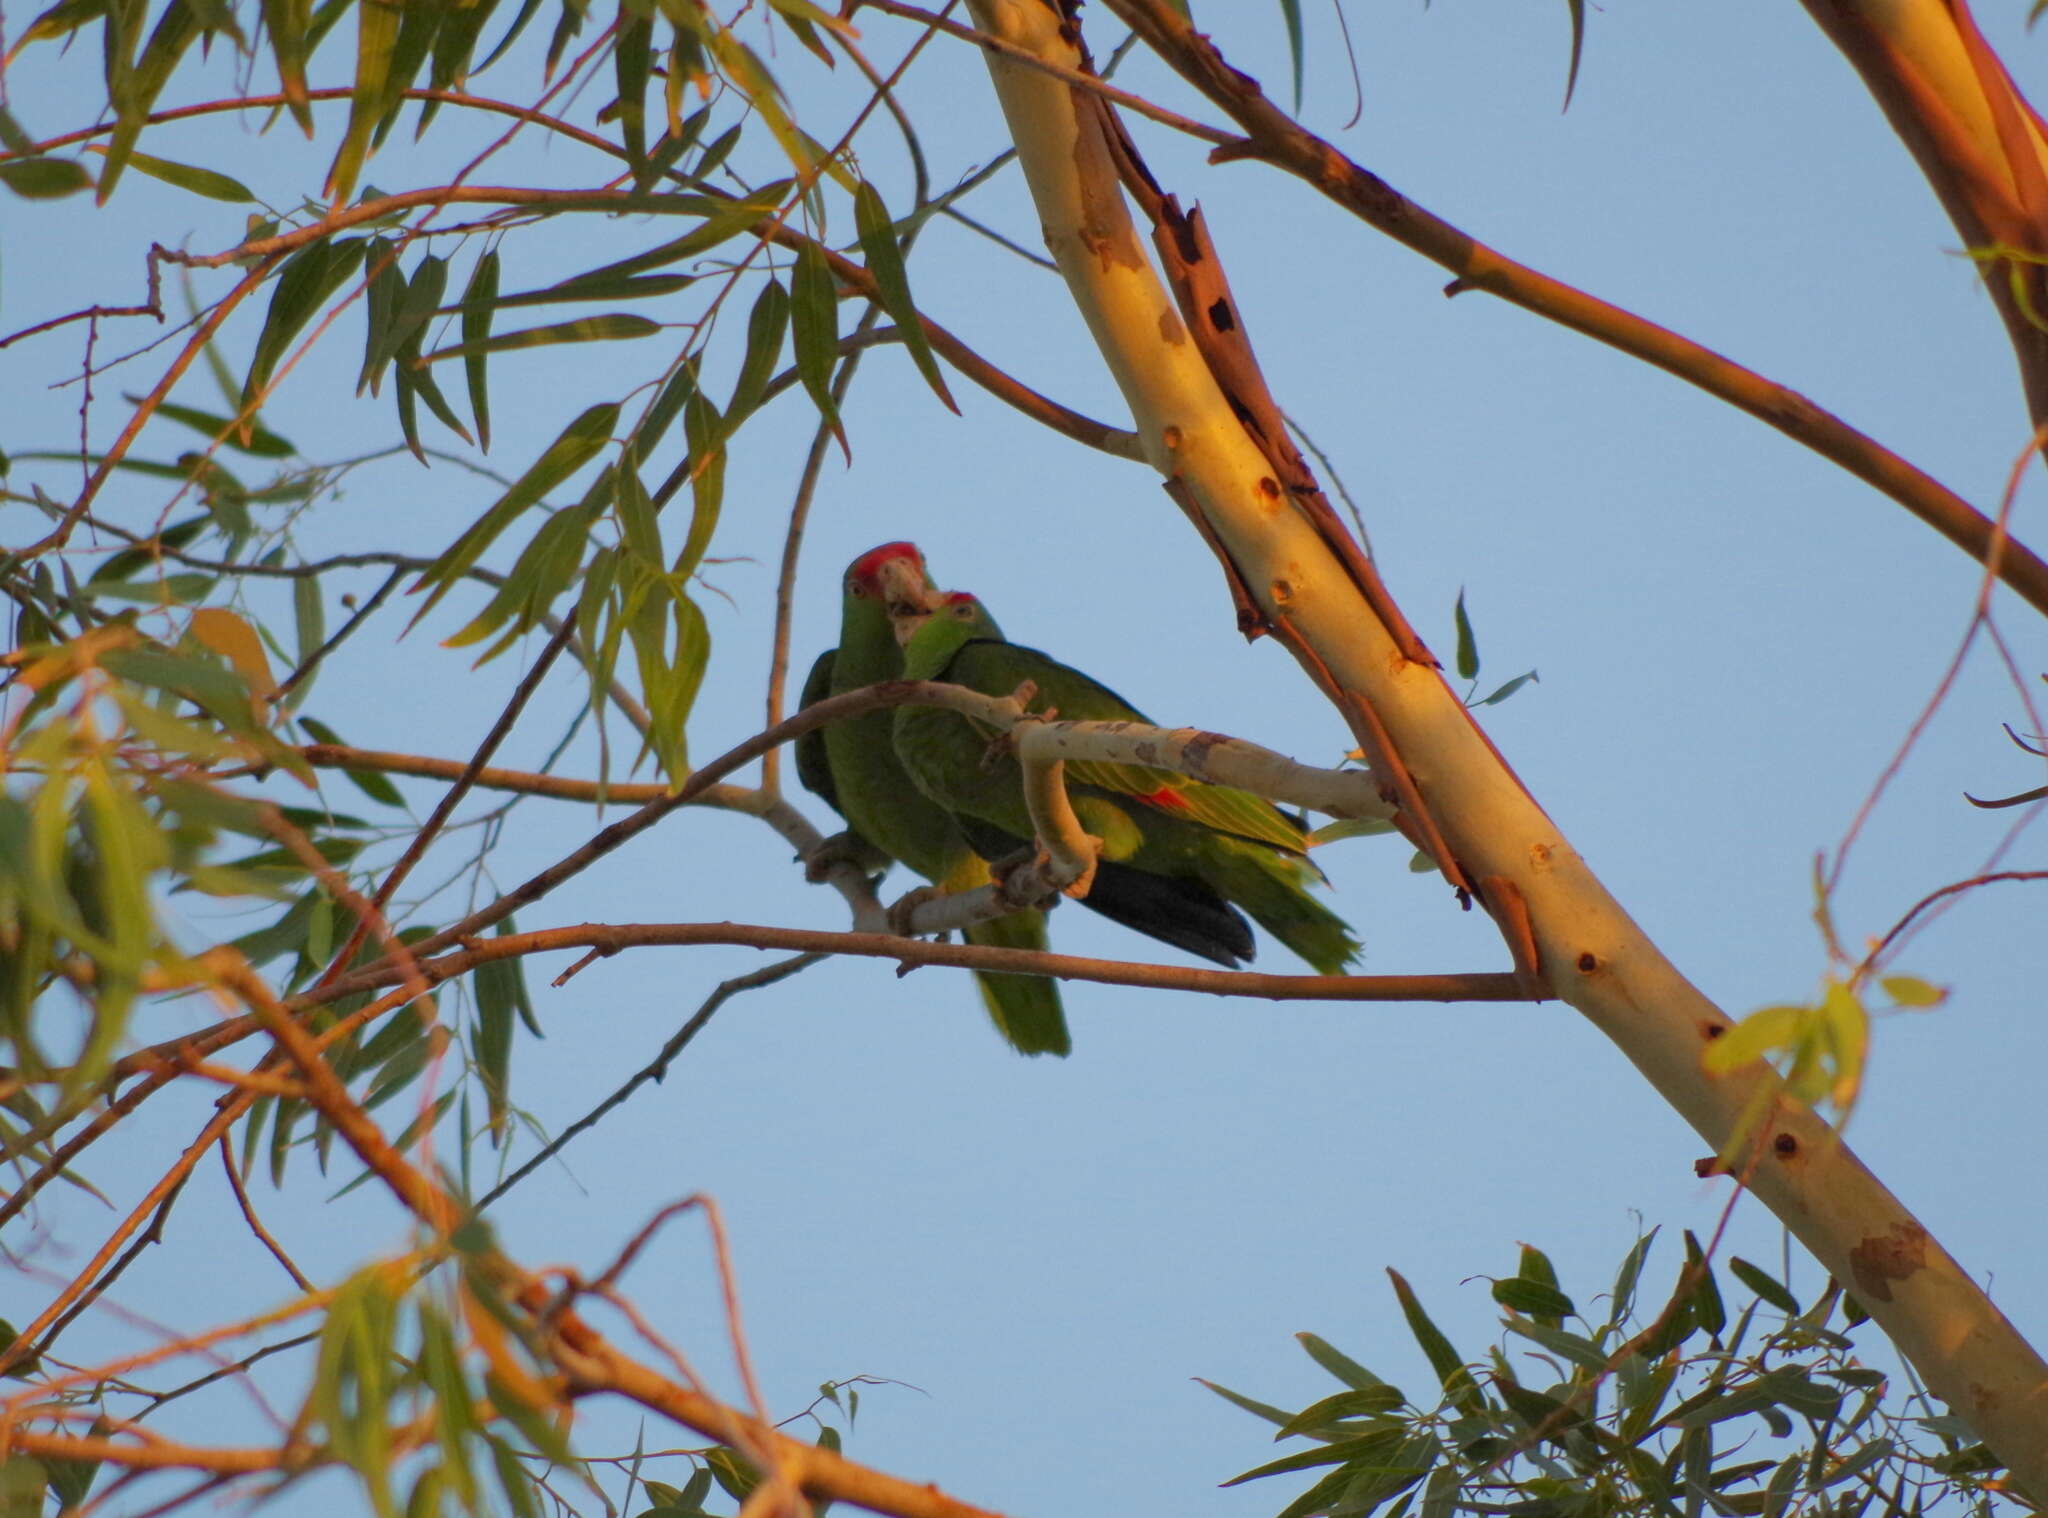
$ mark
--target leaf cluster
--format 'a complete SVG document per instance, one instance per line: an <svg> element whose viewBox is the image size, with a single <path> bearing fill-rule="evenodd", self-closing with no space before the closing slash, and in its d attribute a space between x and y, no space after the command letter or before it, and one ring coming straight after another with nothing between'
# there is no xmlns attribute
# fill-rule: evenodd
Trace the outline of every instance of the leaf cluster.
<svg viewBox="0 0 2048 1518"><path fill-rule="evenodd" d="M1959 1508L1990 1518L2001 1492L2000 1464L1953 1418L1858 1359L1852 1333L1867 1317L1834 1282L1808 1306L1782 1281L1747 1260L1730 1259L1723 1275L1688 1231L1675 1285L1656 1312L1645 1314L1638 1286L1656 1234L1637 1239L1619 1268L1597 1321L1581 1312L1542 1250L1522 1245L1515 1274L1491 1283L1505 1336L1478 1361L1460 1355L1398 1272L1388 1271L1404 1320L1439 1383L1432 1397L1415 1399L1312 1333L1298 1336L1307 1354L1343 1388L1292 1413L1205 1381L1226 1400L1276 1425L1275 1440L1307 1440L1309 1447L1246 1471L1227 1485L1308 1471L1324 1474L1280 1511L1280 1518L1449 1518L1454 1512L1536 1518L1702 1518L1776 1518L1792 1512L1882 1518Z"/></svg>

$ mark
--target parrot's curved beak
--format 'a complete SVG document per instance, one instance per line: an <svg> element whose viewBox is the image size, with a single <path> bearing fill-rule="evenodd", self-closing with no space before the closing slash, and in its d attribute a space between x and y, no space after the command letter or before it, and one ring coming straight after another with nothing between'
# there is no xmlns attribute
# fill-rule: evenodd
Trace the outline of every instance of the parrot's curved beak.
<svg viewBox="0 0 2048 1518"><path fill-rule="evenodd" d="M891 619L898 644L906 643L942 601L943 593L928 584L922 565L916 558L905 556L887 560L875 567L874 582L881 602Z"/></svg>

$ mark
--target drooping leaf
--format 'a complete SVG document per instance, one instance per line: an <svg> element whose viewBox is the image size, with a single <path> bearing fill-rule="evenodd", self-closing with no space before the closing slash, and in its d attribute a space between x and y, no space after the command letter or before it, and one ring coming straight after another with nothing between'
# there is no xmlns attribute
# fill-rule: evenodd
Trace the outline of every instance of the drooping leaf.
<svg viewBox="0 0 2048 1518"><path fill-rule="evenodd" d="M433 588L414 621L437 603L510 523L598 455L610 438L621 409L617 402L596 404L571 421L528 470L468 529L416 580L413 590Z"/></svg>
<svg viewBox="0 0 2048 1518"><path fill-rule="evenodd" d="M499 251L493 246L477 259L462 299L461 328L463 346L471 351L465 359L465 379L480 448L487 452L490 444L490 431L487 380L488 351L482 346L488 341L500 275Z"/></svg>
<svg viewBox="0 0 2048 1518"><path fill-rule="evenodd" d="M371 136L383 114L405 8L391 0L360 0L354 7L358 36L357 64L347 129L327 177L325 192L331 200L345 201L350 197L370 145Z"/></svg>
<svg viewBox="0 0 2048 1518"><path fill-rule="evenodd" d="M302 131L311 140L314 130L306 76L306 66L310 53L311 0L262 0L262 15L270 40L270 50L288 106Z"/></svg>
<svg viewBox="0 0 2048 1518"><path fill-rule="evenodd" d="M580 566L592 526L615 493L616 470L606 470L580 505L553 515L537 532L482 612L444 642L451 649L475 644L504 628L508 628L502 640L482 657L489 660L536 623L570 585Z"/></svg>
<svg viewBox="0 0 2048 1518"><path fill-rule="evenodd" d="M958 407L947 388L912 299L894 227L881 198L871 183L861 182L855 200L857 230L870 274L875 278L885 308L892 317L919 372L947 408L958 414Z"/></svg>
<svg viewBox="0 0 2048 1518"><path fill-rule="evenodd" d="M1298 114L1302 109L1304 74L1305 46L1303 23L1299 0L1279 0L1288 39L1292 71L1293 110Z"/></svg>
<svg viewBox="0 0 2048 1518"><path fill-rule="evenodd" d="M651 11L636 14L622 6L613 49L614 73L617 92L616 111L627 161L636 189L645 190L653 179L647 160L645 93L651 72L651 57L654 17Z"/></svg>
<svg viewBox="0 0 2048 1518"><path fill-rule="evenodd" d="M97 202L103 205L110 197L159 93L168 81L185 51L200 36L202 28L189 0L169 0L134 68L115 71L119 78L110 77L109 99L115 110L115 125L107 143L97 191Z"/></svg>
<svg viewBox="0 0 2048 1518"><path fill-rule="evenodd" d="M357 268L364 254L365 242L362 238L328 238L308 245L286 259L274 283L272 296L239 400L241 409L252 412L252 403L265 394L276 368L292 340Z"/></svg>
<svg viewBox="0 0 2048 1518"><path fill-rule="evenodd" d="M710 30L705 42L726 79L750 103L801 177L821 170L850 194L855 191L855 180L835 155L823 154L788 114L778 85L755 53L730 30L720 25Z"/></svg>
<svg viewBox="0 0 2048 1518"><path fill-rule="evenodd" d="M1571 32L1570 59L1568 69L1567 85L1562 109L1568 110L1575 88L1583 52L1585 25L1585 0L1566 0Z"/></svg>
<svg viewBox="0 0 2048 1518"><path fill-rule="evenodd" d="M850 451L831 393L831 377L837 360L838 322L836 282L821 246L808 241L801 247L792 272L791 319L797 373L802 384L849 459Z"/></svg>
<svg viewBox="0 0 2048 1518"><path fill-rule="evenodd" d="M275 689L275 681L261 639L252 625L238 613L224 607L203 607L193 612L190 628L193 638L228 661L249 687L251 695L259 701L266 700Z"/></svg>
<svg viewBox="0 0 2048 1518"><path fill-rule="evenodd" d="M756 299L749 316L746 351L726 412L729 422L735 426L757 406L779 359L789 321L789 295L779 281L771 277Z"/></svg>

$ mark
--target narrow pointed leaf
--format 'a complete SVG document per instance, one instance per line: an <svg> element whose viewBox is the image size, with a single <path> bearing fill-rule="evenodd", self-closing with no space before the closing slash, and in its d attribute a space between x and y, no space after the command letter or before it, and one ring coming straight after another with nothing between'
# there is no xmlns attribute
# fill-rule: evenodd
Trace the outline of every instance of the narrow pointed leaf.
<svg viewBox="0 0 2048 1518"><path fill-rule="evenodd" d="M1327 1372L1355 1390L1370 1390L1389 1384L1346 1356L1315 1334L1303 1332L1295 1336L1312 1359Z"/></svg>
<svg viewBox="0 0 2048 1518"><path fill-rule="evenodd" d="M371 135L382 116L404 9L390 0L361 0L354 8L358 32L357 64L348 127L327 178L326 195L336 202L349 200L369 148Z"/></svg>
<svg viewBox="0 0 2048 1518"><path fill-rule="evenodd" d="M1738 1257L1733 1257L1728 1264L1731 1272L1762 1299L1790 1316L1797 1316L1801 1309L1796 1297L1777 1279L1753 1264Z"/></svg>
<svg viewBox="0 0 2048 1518"><path fill-rule="evenodd" d="M488 341L492 315L500 278L500 264L498 250L493 246L478 259L462 300L461 329L463 346L473 350L465 358L465 379L480 448L488 452L490 438L487 375L488 353L482 346Z"/></svg>
<svg viewBox="0 0 2048 1518"><path fill-rule="evenodd" d="M1568 110L1575 88L1583 52L1585 25L1585 0L1566 0L1571 32L1570 57L1566 90L1562 109Z"/></svg>
<svg viewBox="0 0 2048 1518"><path fill-rule="evenodd" d="M1411 1331L1448 1394L1469 1412L1474 1410L1466 1404L1478 1403L1477 1389L1459 1354L1429 1317L1407 1281L1397 1272L1388 1267L1387 1272Z"/></svg>
<svg viewBox="0 0 2048 1518"><path fill-rule="evenodd" d="M757 407L779 359L789 323L789 295L779 281L771 278L756 299L749 316L746 350L731 399L726 409L729 421L735 425Z"/></svg>
<svg viewBox="0 0 2048 1518"><path fill-rule="evenodd" d="M169 161L138 153L130 153L129 163L136 171L203 197L230 203L256 203L257 197L239 181L211 169Z"/></svg>
<svg viewBox="0 0 2048 1518"><path fill-rule="evenodd" d="M653 181L647 163L645 94L650 75L653 22L653 14L634 15L622 9L613 51L615 80L617 87L617 112L627 162L633 173L635 189L644 189Z"/></svg>
<svg viewBox="0 0 2048 1518"><path fill-rule="evenodd" d="M110 197L159 93L171 76L183 54L200 35L200 27L189 0L170 0L132 71L124 75L120 88L109 93L116 110L116 123L107 143L105 162L99 178L97 201L102 205Z"/></svg>
<svg viewBox="0 0 2048 1518"><path fill-rule="evenodd" d="M362 259L365 245L363 238L337 238L312 244L290 257L279 271L266 317L240 397L240 407L246 411L266 389L290 342L351 274Z"/></svg>
<svg viewBox="0 0 2048 1518"><path fill-rule="evenodd" d="M807 241L800 251L792 273L791 318L798 378L850 459L850 452L829 387L837 358L838 326L836 284L821 247Z"/></svg>
<svg viewBox="0 0 2048 1518"><path fill-rule="evenodd" d="M297 452L295 445L282 437L254 423L253 418L238 427L235 418L169 402L158 402L155 414L188 427L213 442L220 442L233 449L256 457L273 458L289 457ZM142 397L129 395L123 398L140 405Z"/></svg>
<svg viewBox="0 0 2048 1518"><path fill-rule="evenodd" d="M662 324L635 313L614 312L534 328L522 329L487 337L477 344L465 342L428 353L420 362L429 364L456 357L468 357L534 347L581 342L626 340L647 336L662 330Z"/></svg>
<svg viewBox="0 0 2048 1518"><path fill-rule="evenodd" d="M895 230L881 198L871 183L861 182L855 200L857 230L870 274L875 278L885 308L892 317L919 372L948 409L958 414L959 408L951 396L925 334L921 320L911 296Z"/></svg>
<svg viewBox="0 0 2048 1518"><path fill-rule="evenodd" d="M269 36L271 53L288 106L303 133L310 139L314 130L306 77L306 65L310 53L309 34L312 7L309 0L262 0L262 16Z"/></svg>
<svg viewBox="0 0 2048 1518"><path fill-rule="evenodd" d="M1476 679L1480 667L1475 638L1465 603L1465 591L1461 588L1455 603L1454 618L1456 637L1455 667L1460 678L1468 681Z"/></svg>
<svg viewBox="0 0 2048 1518"><path fill-rule="evenodd" d="M514 485L421 576L413 590L433 588L419 615L423 615L472 566L510 523L592 460L608 442L621 410L617 402L593 405L571 422Z"/></svg>
<svg viewBox="0 0 2048 1518"><path fill-rule="evenodd" d="M1299 0L1279 0L1288 39L1292 71L1293 110L1298 114L1302 106L1304 76L1305 44L1303 24Z"/></svg>

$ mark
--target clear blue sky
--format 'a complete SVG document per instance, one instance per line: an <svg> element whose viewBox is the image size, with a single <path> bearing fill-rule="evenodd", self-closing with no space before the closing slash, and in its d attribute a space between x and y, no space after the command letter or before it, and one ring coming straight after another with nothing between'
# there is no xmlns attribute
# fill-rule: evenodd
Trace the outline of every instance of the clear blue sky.
<svg viewBox="0 0 2048 1518"><path fill-rule="evenodd" d="M990 1033L961 974L836 962L730 1004L682 1062L497 1210L515 1256L596 1269L663 1202L711 1192L731 1224L751 1343L775 1412L796 1412L824 1379L874 1375L848 1454L1006 1512L1272 1513L1295 1486L1215 1487L1270 1454L1264 1430L1189 1378L1296 1407L1333 1389L1289 1339L1311 1329L1419 1395L1429 1382L1380 1271L1402 1269L1468 1356L1492 1337L1484 1274L1511 1274L1518 1240L1542 1245L1582 1299L1603 1287L1639 1223L1713 1230L1728 1190L1693 1178L1703 1145L1568 1007L1289 1006L1072 986L1073 1058L1022 1061ZM1812 994L1825 967L1809 884L1933 688L1970 615L1973 566L1900 509L1793 443L1677 382L1486 296L1441 297L1445 276L1269 170L1224 166L1144 125L1138 138L1170 190L1203 204L1274 389L1358 497L1392 592L1442 651L1462 586L1492 683L1535 666L1542 680L1484 719L1518 772L1639 922L1731 1014ZM2003 334L1950 227L1852 73L1795 5L1593 8L1576 100L1564 115L1565 7L1528 4L1350 7L1364 102L1357 125L1334 22L1312 6L1306 118L1366 166L1494 246L1791 383L1990 510L2028 434ZM956 381L964 416L945 414L893 349L872 357L848 410L854 460L829 463L805 549L796 674L836 633L836 575L853 554L891 537L922 543L939 581L981 593L1013 636L1083 665L1161 720L1233 731L1313 762L1341 754L1346 734L1281 650L1238 640L1214 565L1144 470L1066 444ZM1851 1141L2038 1342L2048 1334L2048 1232L2034 1180L2042 1061L2039 888L2007 885L1973 897L1920 937L1899 967L1955 989L1943 1010L1881 1023ZM1862 837L1836 910L1849 942L1880 933L1922 893L1975 872L2019 814L1973 812L1960 799L2042 783L1998 725L2027 722L2010 684L1978 657ZM838 897L805 885L778 838L742 818L684 813L522 918L523 927L663 919L844 926ZM552 1131L644 1064L712 986L762 957L713 949L637 951L548 989L552 960L530 969L547 1041L518 1044L515 1098ZM792 395L740 439L705 599L717 651L691 733L701 758L758 727L776 555L812 414ZM146 241L229 247L241 214L130 176L109 210L0 201L0 326L139 292ZM1002 365L1081 410L1121 423L1120 405L1057 281L959 227L934 226L912 265L923 307ZM469 755L532 649L477 670L433 644L465 616L458 598L405 640L390 609L306 707L361 745ZM282 1300L287 1288L208 1167L117 1300L156 1319L197 1326ZM1383 839L1322 857L1375 973L1504 968L1497 936ZM307 554L403 542L437 552L489 502L493 487L454 465L365 468L298 531ZM569 414L651 370L651 347L515 354L494 364L498 470L520 469ZM389 398L349 402L361 321L352 312L265 417L315 458L395 441ZM334 1204L302 1155L295 1190L258 1196L269 1226L320 1281L403 1243L403 1221L365 1190ZM724 1394L735 1395L701 1228L672 1225L627 1285ZM979 60L939 40L906 83L939 184L989 159L1003 142ZM287 128L168 128L143 150L230 170L282 205L318 182ZM76 335L8 350L0 448L75 435L77 390L36 387L78 361ZM570 235L508 251L507 288L526 288L674 235L663 227L581 218ZM166 1101L85 1170L118 1199L145 1185L202 1118ZM506 823L493 878L509 884L588 836L586 810L528 801ZM1233 59L1282 94L1288 66L1276 7L1209 5L1202 15ZM66 69L97 67L93 41L8 78L12 109L38 131L60 126ZM777 60L816 136L834 137L851 92L786 47ZM48 1264L96 1246L110 1215L69 1190L43 1209ZM489 180L595 183L593 163L523 138ZM1150 959L1154 947L1072 908L1053 921L1060 949ZM558 678L502 762L539 765L580 696ZM365 177L388 188L430 182L457 147L414 150L401 128ZM1014 171L976 197L974 214L1028 245L1037 233ZM1981 18L2024 82L2041 82L2040 40L1990 4ZM1760 1207L1739 1208L1727 1247L1775 1266L1782 1235ZM900 151L871 127L860 159L896 205L908 198ZM2040 622L2007 602L2003 625L2027 678L2048 665ZM101 1314L64 1341L73 1359L133 1342L134 1329ZM629 1451L633 1419L593 1414L586 1449ZM1135 58L1122 82L1206 114ZM198 1005L150 1010L149 1038L206 1019ZM2041 491L2028 484L2014 526L2039 546ZM904 33L866 16L873 54L893 59ZM166 349L99 389L145 389ZM516 61L478 87L530 94ZM345 82L346 49L329 47L315 82ZM121 509L147 521L161 498L128 486ZM312 1488L322 1512L353 1504L331 1481ZM266 1381L287 1411L300 1383L289 1370ZM0 1282L8 1318L41 1293ZM587 734L561 768L595 772ZM159 425L151 457L188 446ZM609 84L570 108L588 124Z"/></svg>

